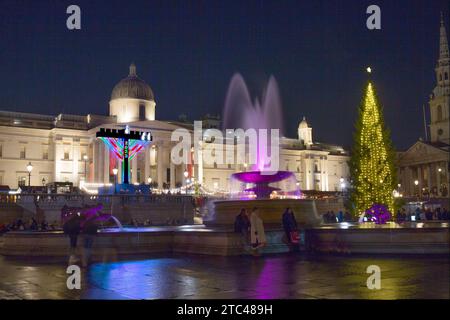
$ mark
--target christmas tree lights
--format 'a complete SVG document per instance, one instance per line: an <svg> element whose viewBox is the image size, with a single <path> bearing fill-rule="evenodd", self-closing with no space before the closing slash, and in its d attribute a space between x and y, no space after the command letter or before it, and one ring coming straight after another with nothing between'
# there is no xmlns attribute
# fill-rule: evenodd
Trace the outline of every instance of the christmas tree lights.
<svg viewBox="0 0 450 320"><path fill-rule="evenodd" d="M350 170L352 182L351 199L353 206L354 214L358 215L364 212L370 208L375 204L386 206L391 213L395 212L394 209L394 200L393 193L396 181L395 177L394 154L389 132L385 126L383 118L382 109L379 105L376 96L373 86L369 81L363 101L359 109L359 113L355 128L354 139L350 163Z"/></svg>

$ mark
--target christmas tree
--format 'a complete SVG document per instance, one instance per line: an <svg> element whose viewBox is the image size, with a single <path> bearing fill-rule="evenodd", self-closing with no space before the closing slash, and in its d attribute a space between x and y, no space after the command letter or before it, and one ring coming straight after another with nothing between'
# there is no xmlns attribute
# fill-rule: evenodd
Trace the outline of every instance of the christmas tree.
<svg viewBox="0 0 450 320"><path fill-rule="evenodd" d="M375 204L386 206L392 214L394 211L394 203L393 192L396 182L396 173L394 163L395 155L390 137L390 133L384 123L382 109L377 100L373 85L369 80L366 90L364 98L359 109L359 113L354 134L354 144L351 152L350 169L352 184L350 199L353 205L354 214L359 215L364 212Z"/></svg>

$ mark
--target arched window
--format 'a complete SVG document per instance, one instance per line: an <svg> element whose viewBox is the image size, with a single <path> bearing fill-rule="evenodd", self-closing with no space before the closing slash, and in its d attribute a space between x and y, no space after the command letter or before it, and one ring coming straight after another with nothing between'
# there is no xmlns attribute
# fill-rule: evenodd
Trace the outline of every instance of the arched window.
<svg viewBox="0 0 450 320"><path fill-rule="evenodd" d="M444 77L445 80L448 80L448 74L449 73L445 72Z"/></svg>
<svg viewBox="0 0 450 320"><path fill-rule="evenodd" d="M443 119L442 110L442 106L440 105L438 105L437 110L437 121L442 121Z"/></svg>
<svg viewBox="0 0 450 320"><path fill-rule="evenodd" d="M439 74L439 81L442 81L442 74Z"/></svg>

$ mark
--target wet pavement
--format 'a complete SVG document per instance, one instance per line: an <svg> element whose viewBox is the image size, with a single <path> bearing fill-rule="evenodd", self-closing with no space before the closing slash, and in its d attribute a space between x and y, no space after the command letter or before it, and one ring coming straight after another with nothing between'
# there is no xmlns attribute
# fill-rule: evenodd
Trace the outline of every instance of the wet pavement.
<svg viewBox="0 0 450 320"><path fill-rule="evenodd" d="M60 262L16 260L0 256L0 299L158 299L162 298L177 299L279 298L286 299L343 299L415 299L429 298L450 299L450 262L448 257L418 256L332 256L328 255L314 256L303 256L297 253L258 257L220 257L193 255L172 255L156 256L146 259L99 263L92 264L88 269L82 269L81 290L68 290L66 284L66 265ZM366 283L369 276L366 272L368 265L378 265L381 269L381 290L368 290Z"/></svg>

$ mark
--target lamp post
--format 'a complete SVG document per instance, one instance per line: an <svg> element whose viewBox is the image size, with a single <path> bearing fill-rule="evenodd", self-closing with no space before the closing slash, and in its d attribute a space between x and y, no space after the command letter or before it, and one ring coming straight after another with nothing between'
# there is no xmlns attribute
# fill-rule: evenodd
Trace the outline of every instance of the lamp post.
<svg viewBox="0 0 450 320"><path fill-rule="evenodd" d="M414 184L416 187L419 185L419 181L417 180L416 181L415 179ZM419 199L419 193L420 193L418 189L417 191L417 196Z"/></svg>
<svg viewBox="0 0 450 320"><path fill-rule="evenodd" d="M31 172L33 168L32 164L31 163L30 161L29 163L26 167L26 168L28 172L28 186L31 186Z"/></svg>
<svg viewBox="0 0 450 320"><path fill-rule="evenodd" d="M187 184L187 182L189 174L187 170L185 170L183 174L185 179L185 184Z"/></svg>
<svg viewBox="0 0 450 320"><path fill-rule="evenodd" d="M42 178L42 184L45 188L46 179L44 178Z"/></svg>
<svg viewBox="0 0 450 320"><path fill-rule="evenodd" d="M113 168L114 180L114 194L116 194L116 190L117 180L118 169L117 168Z"/></svg>
<svg viewBox="0 0 450 320"><path fill-rule="evenodd" d="M340 185L341 191L343 194L345 189L346 183L345 185L345 180L342 176L340 179Z"/></svg>
<svg viewBox="0 0 450 320"><path fill-rule="evenodd" d="M83 156L84 164L84 171L85 181L87 181L87 166L88 156L86 154Z"/></svg>

